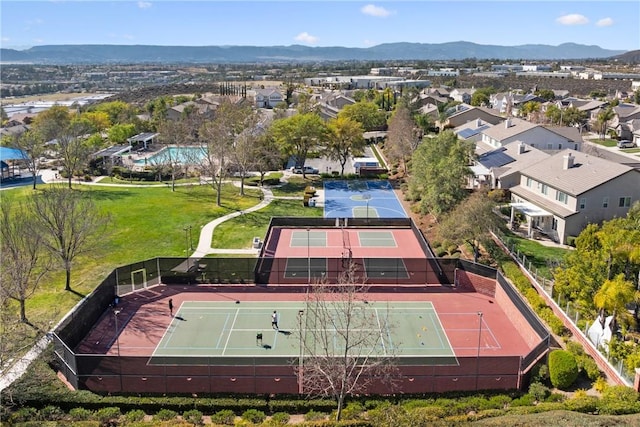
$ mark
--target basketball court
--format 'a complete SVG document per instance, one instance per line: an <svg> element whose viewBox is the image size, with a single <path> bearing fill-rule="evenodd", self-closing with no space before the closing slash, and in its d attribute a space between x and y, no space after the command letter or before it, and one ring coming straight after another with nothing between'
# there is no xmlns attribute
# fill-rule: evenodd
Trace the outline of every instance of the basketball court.
<svg viewBox="0 0 640 427"><path fill-rule="evenodd" d="M390 183L385 180L326 180L324 184L324 218L409 218L398 199Z"/></svg>

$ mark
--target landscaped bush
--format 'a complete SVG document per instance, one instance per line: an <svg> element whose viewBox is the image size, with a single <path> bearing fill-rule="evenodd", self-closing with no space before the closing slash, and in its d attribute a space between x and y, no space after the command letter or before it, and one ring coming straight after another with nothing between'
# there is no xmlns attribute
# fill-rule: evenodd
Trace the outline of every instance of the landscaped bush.
<svg viewBox="0 0 640 427"><path fill-rule="evenodd" d="M540 402L545 400L550 393L549 388L538 382L533 382L529 387L529 394L533 396L536 401Z"/></svg>
<svg viewBox="0 0 640 427"><path fill-rule="evenodd" d="M357 402L350 402L342 409L341 420L353 420L360 419L361 414L365 411L364 407L361 403Z"/></svg>
<svg viewBox="0 0 640 427"><path fill-rule="evenodd" d="M549 355L549 372L552 385L560 389L565 389L571 386L577 378L579 373L577 364L574 355L565 350L554 350Z"/></svg>
<svg viewBox="0 0 640 427"><path fill-rule="evenodd" d="M304 416L305 421L316 421L323 420L326 418L326 414L322 413L323 412L318 412L314 410L309 410Z"/></svg>
<svg viewBox="0 0 640 427"><path fill-rule="evenodd" d="M125 415L125 419L129 422L135 422L142 421L146 415L144 411L139 409L135 409L128 411Z"/></svg>
<svg viewBox="0 0 640 427"><path fill-rule="evenodd" d="M80 408L73 408L69 411L69 415L72 420L77 421L82 421L91 419L93 415L93 411L89 410L88 409L79 407Z"/></svg>
<svg viewBox="0 0 640 427"><path fill-rule="evenodd" d="M104 425L108 425L116 423L121 416L121 412L120 408L116 407L106 407L99 409L96 413L96 418Z"/></svg>
<svg viewBox="0 0 640 427"><path fill-rule="evenodd" d="M183 420L195 425L199 425L203 424L203 415L201 411L195 409L191 409L191 410L184 411L182 416Z"/></svg>
<svg viewBox="0 0 640 427"><path fill-rule="evenodd" d="M66 414L58 406L48 405L39 410L39 419L47 421L55 421L60 420L64 418Z"/></svg>
<svg viewBox="0 0 640 427"><path fill-rule="evenodd" d="M162 409L153 417L155 421L156 420L165 421L172 420L176 418L177 418L178 414L177 412L169 409Z"/></svg>
<svg viewBox="0 0 640 427"><path fill-rule="evenodd" d="M236 416L232 410L227 409L221 410L210 416L212 422L216 424L229 425L234 425L234 421Z"/></svg>
<svg viewBox="0 0 640 427"><path fill-rule="evenodd" d="M284 412L277 412L272 415L270 420L272 425L284 425L288 424L290 419L290 415L288 413Z"/></svg>
<svg viewBox="0 0 640 427"><path fill-rule="evenodd" d="M258 424L263 422L266 418L265 412L254 409L248 409L250 410L246 410L242 415L242 418L255 424Z"/></svg>

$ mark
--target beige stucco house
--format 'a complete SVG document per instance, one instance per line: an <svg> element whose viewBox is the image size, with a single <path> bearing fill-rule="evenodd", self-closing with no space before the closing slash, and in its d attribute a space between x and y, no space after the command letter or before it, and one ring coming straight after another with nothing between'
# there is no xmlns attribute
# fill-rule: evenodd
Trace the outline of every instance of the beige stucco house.
<svg viewBox="0 0 640 427"><path fill-rule="evenodd" d="M512 208L512 221L516 210L521 212L526 218L526 225L529 236L533 237L536 231L546 235L556 242L565 243L568 236L578 236L586 225L626 216L632 204L640 199L640 170L570 149L564 150L521 170L519 184L511 188Z"/></svg>

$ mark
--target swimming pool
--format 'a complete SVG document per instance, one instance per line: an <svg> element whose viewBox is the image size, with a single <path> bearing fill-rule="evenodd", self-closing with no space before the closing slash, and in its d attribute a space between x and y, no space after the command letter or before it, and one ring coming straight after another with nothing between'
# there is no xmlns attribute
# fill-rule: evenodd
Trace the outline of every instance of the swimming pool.
<svg viewBox="0 0 640 427"><path fill-rule="evenodd" d="M206 151L205 147L198 147L194 146L184 147L175 147L173 146L164 148L158 152L144 159L140 159L133 162L137 165L151 165L172 163L176 162L182 164L197 164L205 155Z"/></svg>

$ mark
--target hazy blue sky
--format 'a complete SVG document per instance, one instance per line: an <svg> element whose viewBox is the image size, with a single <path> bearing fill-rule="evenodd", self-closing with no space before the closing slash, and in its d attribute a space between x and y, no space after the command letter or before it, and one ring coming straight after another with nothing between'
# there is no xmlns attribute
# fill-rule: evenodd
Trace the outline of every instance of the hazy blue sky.
<svg viewBox="0 0 640 427"><path fill-rule="evenodd" d="M509 46L528 44L543 44L556 45L567 42L598 46L608 49L631 50L640 49L640 0L610 1L554 1L550 0L526 1L515 0L505 1L446 1L426 0L377 2L297 0L221 1L202 0L196 1L158 0L129 1L1 0L0 5L2 47L22 48L46 44L130 44L202 46L207 45L245 45L262 46L298 44L317 46L367 47L383 43L400 42L436 43L460 41Z"/></svg>

